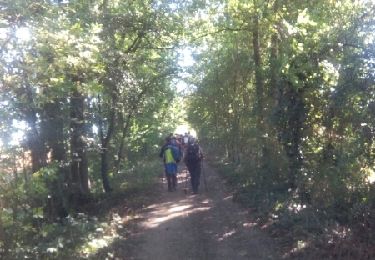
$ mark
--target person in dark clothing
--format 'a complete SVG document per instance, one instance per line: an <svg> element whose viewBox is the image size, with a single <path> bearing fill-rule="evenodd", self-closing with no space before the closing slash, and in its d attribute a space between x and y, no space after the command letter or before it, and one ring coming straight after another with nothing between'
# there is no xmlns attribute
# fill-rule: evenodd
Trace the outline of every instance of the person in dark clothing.
<svg viewBox="0 0 375 260"><path fill-rule="evenodd" d="M171 141L171 137L169 136L165 138L165 142L162 146L160 150L159 157L163 158L164 152L167 146L168 145L169 145Z"/></svg>
<svg viewBox="0 0 375 260"><path fill-rule="evenodd" d="M201 148L194 138L190 138L189 141L186 151L184 159L184 161L187 167L190 174L191 180L192 190L194 194L197 194L200 183L201 168L201 164L203 157L202 149Z"/></svg>

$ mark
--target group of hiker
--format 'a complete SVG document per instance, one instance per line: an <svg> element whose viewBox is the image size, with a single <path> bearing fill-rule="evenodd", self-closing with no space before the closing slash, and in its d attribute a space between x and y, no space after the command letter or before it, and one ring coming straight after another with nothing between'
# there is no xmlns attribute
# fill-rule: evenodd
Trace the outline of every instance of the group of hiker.
<svg viewBox="0 0 375 260"><path fill-rule="evenodd" d="M197 141L195 137L186 132L184 135L175 135L171 133L166 137L165 142L161 149L159 156L163 158L164 168L168 185L168 192L176 191L177 187L177 179L178 165L182 160L185 164L189 172L190 176L192 191L194 194L198 194L198 188L200 183L200 179L203 155L202 150Z"/></svg>

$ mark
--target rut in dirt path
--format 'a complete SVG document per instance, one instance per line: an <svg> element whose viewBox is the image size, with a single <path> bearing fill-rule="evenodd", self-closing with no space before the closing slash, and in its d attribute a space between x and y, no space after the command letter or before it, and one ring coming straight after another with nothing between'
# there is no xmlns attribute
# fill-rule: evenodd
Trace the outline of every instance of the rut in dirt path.
<svg viewBox="0 0 375 260"><path fill-rule="evenodd" d="M276 248L271 238L257 228L255 223L250 223L248 212L232 202L231 194L226 191L225 186L213 170L206 166L204 168L209 190L205 191L201 184L199 195L190 195L190 184L188 194L184 193L186 169L179 173L180 184L176 192L167 192L165 183L161 184L160 190L161 194L159 202L148 207L140 213L138 217L137 234L129 238L127 242L132 245L131 250L127 252L127 256L118 259L134 259L138 260L159 259L167 260L188 259L279 259Z"/></svg>

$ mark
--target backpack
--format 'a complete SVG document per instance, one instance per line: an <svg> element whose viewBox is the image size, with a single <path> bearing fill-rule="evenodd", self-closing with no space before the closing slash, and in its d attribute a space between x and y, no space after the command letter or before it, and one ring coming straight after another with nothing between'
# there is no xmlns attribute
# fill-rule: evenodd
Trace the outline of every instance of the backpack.
<svg viewBox="0 0 375 260"><path fill-rule="evenodd" d="M200 150L198 145L196 144L189 144L187 148L186 155L186 162L190 163L194 163L199 162L201 158L200 157Z"/></svg>
<svg viewBox="0 0 375 260"><path fill-rule="evenodd" d="M170 149L172 152L173 160L174 158L175 162L178 162L176 163L180 162L181 158L181 153L179 149L176 145L169 145L168 144L167 149Z"/></svg>

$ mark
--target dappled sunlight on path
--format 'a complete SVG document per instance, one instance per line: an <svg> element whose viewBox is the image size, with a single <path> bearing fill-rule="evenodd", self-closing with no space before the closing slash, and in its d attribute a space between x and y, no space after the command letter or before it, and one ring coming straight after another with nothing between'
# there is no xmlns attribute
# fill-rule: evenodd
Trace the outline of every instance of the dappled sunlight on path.
<svg viewBox="0 0 375 260"><path fill-rule="evenodd" d="M170 201L158 204L154 204L148 207L147 207L146 211L150 211L145 214L145 221L141 224L145 228L154 228L158 226L162 223L175 218L185 218L194 213L207 210L211 208L208 206L204 206L204 204L200 207L196 207L194 200L194 196L191 195L176 201L172 196L173 201Z"/></svg>
<svg viewBox="0 0 375 260"><path fill-rule="evenodd" d="M126 220L126 233L109 247L101 252L100 256L110 256L110 259L156 260L177 260L236 259L240 260L244 259L282 259L272 239L265 234L251 218L249 211L232 202L232 194L227 189L221 178L219 178L215 172L205 165L204 169L208 185L208 192L202 186L197 194L191 194L190 182L185 167L180 172L178 178L179 184L176 192L167 192L167 185L165 179L161 177L157 195L152 199L153 203L135 212L132 218Z"/></svg>
<svg viewBox="0 0 375 260"><path fill-rule="evenodd" d="M179 184L176 192L167 192L166 183L161 180L159 203L152 204L139 213L138 220L137 246L130 259L220 259L279 259L275 257L276 250L272 246L272 240L268 238L257 229L257 225L250 220L247 210L240 208L232 202L232 196L225 188L221 180L215 173L205 166L206 177L210 187L207 193L201 186L199 194L190 196L190 186L189 181L186 177L186 172L184 168L179 175ZM189 189L186 194L185 188Z"/></svg>

